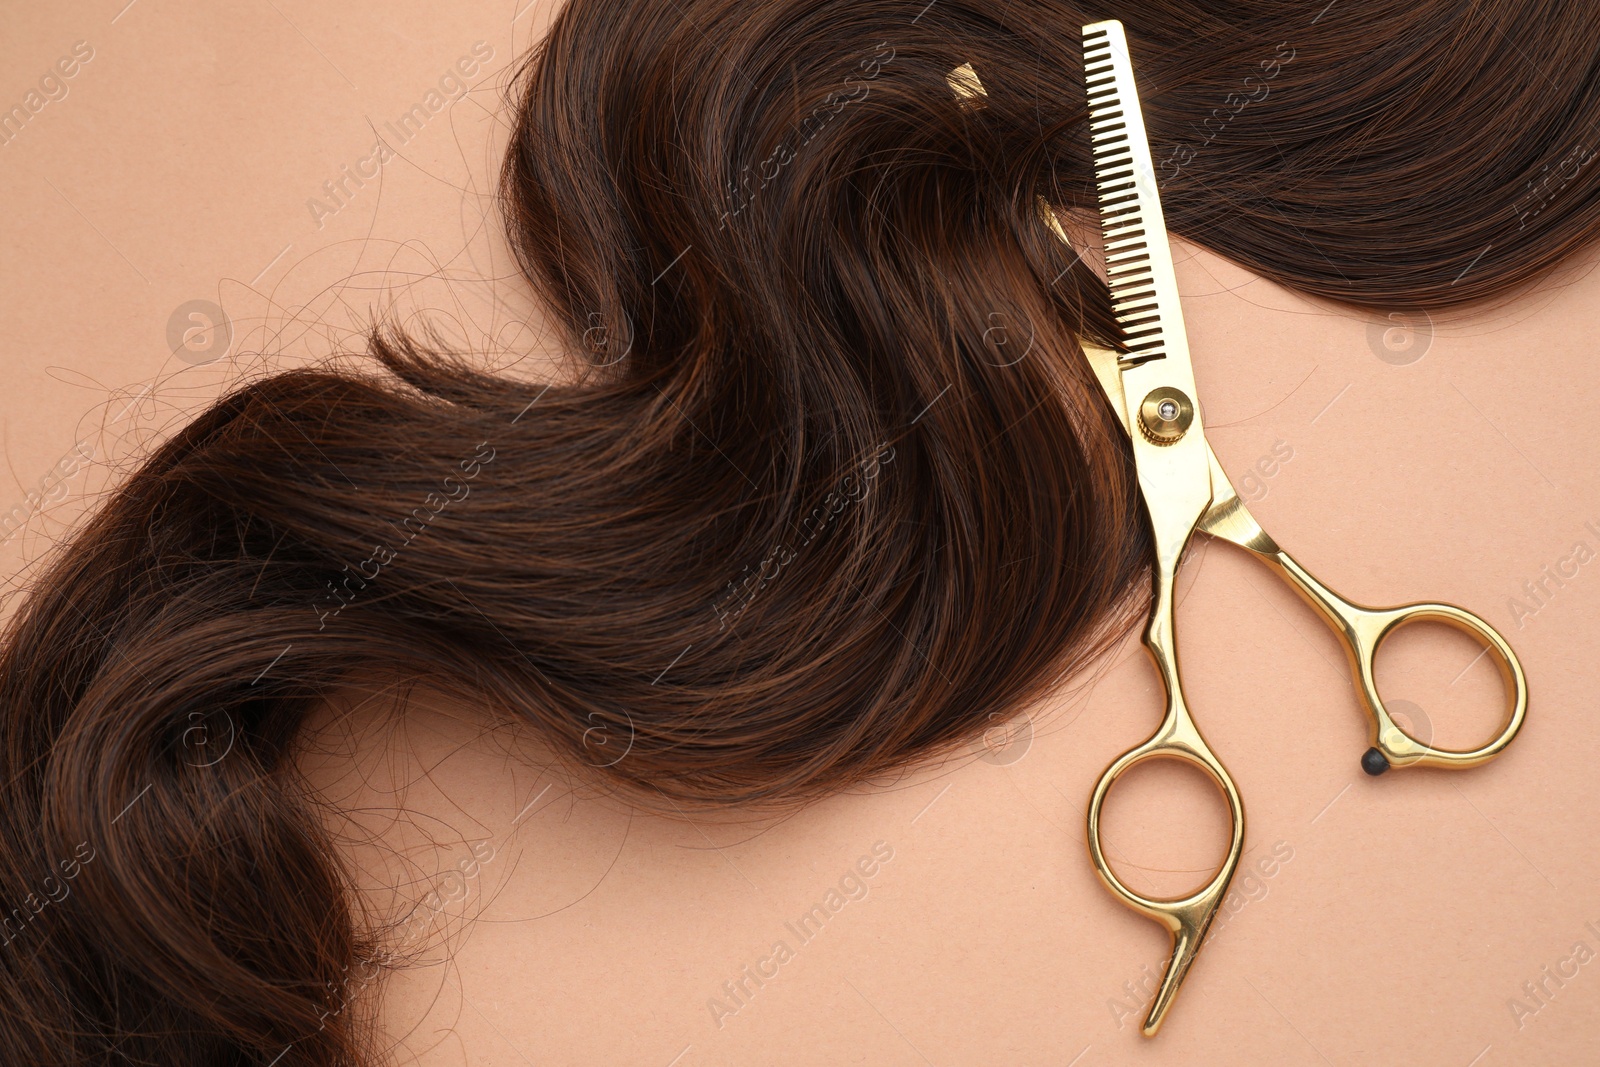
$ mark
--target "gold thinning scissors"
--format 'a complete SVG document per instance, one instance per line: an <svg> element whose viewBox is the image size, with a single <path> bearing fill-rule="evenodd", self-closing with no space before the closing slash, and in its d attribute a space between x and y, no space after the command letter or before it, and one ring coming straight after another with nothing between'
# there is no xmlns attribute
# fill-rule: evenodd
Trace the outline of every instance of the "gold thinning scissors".
<svg viewBox="0 0 1600 1067"><path fill-rule="evenodd" d="M1470 768L1498 755L1524 723L1528 690L1521 665L1503 637L1479 616L1445 603L1420 603L1388 609L1367 608L1343 599L1312 576L1271 538L1246 508L1209 445L1204 433L1164 219L1122 23L1108 19L1083 26L1086 88L1105 260L1113 307L1127 350L1121 353L1084 341L1085 353L1132 442L1141 492L1152 524L1156 559L1153 606L1143 640L1165 685L1165 716L1154 736L1113 760L1095 786L1087 814L1088 852L1101 879L1122 903L1166 927L1173 941L1167 969L1142 1028L1146 1037L1156 1034L1205 938L1242 853L1245 820L1242 802L1231 776L1203 739L1186 704L1180 678L1174 630L1174 579L1180 560L1195 530L1230 541L1266 563L1301 594L1342 640L1370 726L1371 747L1362 758L1363 769L1375 776L1390 767ZM1182 899L1152 899L1132 890L1119 879L1106 860L1101 838L1101 809L1111 786L1130 768L1157 757L1196 764L1208 772L1228 801L1233 835L1225 861L1207 885ZM1421 743L1396 724L1376 689L1373 660L1381 643L1398 628L1424 619L1453 625L1483 643L1498 661L1510 704L1505 724L1493 740L1468 752ZM1048 203L1040 198L1040 215L1058 237L1071 244Z"/></svg>

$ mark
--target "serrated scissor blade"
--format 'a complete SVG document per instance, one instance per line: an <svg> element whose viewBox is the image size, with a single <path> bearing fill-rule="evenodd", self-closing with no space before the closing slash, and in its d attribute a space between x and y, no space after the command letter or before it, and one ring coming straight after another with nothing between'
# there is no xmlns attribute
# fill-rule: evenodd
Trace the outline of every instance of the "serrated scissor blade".
<svg viewBox="0 0 1600 1067"><path fill-rule="evenodd" d="M1130 351L1120 359L1126 369L1156 359L1189 356L1169 243L1122 23L1110 20L1084 26L1083 42L1091 140L1106 264L1114 312Z"/></svg>
<svg viewBox="0 0 1600 1067"><path fill-rule="evenodd" d="M1121 396L1106 388L1114 405L1121 403L1125 425L1130 429L1141 486L1154 522L1165 537L1174 538L1178 552L1211 496L1208 449L1199 412L1183 316L1131 60L1122 24L1115 19L1083 26L1085 78L1096 185L1113 310L1128 350L1117 358ZM1176 436L1142 432L1147 425L1140 410L1155 398L1176 398L1189 409L1187 427Z"/></svg>

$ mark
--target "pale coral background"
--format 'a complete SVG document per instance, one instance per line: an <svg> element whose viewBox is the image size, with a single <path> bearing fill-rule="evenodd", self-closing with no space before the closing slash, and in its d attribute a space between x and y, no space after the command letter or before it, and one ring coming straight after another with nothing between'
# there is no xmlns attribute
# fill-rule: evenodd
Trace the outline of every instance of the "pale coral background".
<svg viewBox="0 0 1600 1067"><path fill-rule="evenodd" d="M1178 271L1211 442L1267 527L1331 586L1362 602L1451 599L1501 626L1523 658L1533 693L1526 729L1501 759L1469 772L1359 772L1366 736L1335 640L1293 594L1239 552L1202 544L1185 567L1179 630L1191 706L1246 799L1251 870L1156 1040L1138 1035L1140 986L1165 956L1164 934L1111 899L1094 877L1084 848L1083 805L1103 765L1154 728L1159 686L1136 642L958 763L826 802L780 823L646 817L540 766L536 741L485 736L473 709L419 699L401 733L357 735L358 751L307 760L312 777L345 803L380 803L402 784L410 814L371 829L436 878L485 840L493 853L447 910L454 963L405 973L382 1003L402 1063L727 1064L1425 1064L1453 1067L1600 1061L1600 873L1596 669L1600 620L1600 477L1590 422L1600 406L1600 290L1591 255L1543 290L1479 315L1382 318L1315 305L1180 242ZM145 447L236 379L348 346L375 308L436 325L518 374L548 374L548 339L502 243L489 195L503 139L506 65L542 31L551 5L281 0L222 5L115 1L9 8L0 37L0 108L20 103L80 40L94 52L0 151L0 512L20 505L27 528L0 546L6 577L17 580ZM1155 771L1117 795L1107 818L1120 869L1146 890L1172 894L1197 883L1222 850L1222 816L1206 784ZM1493 725L1497 675L1463 638L1415 633L1384 664L1385 693L1418 709L1440 743L1466 744ZM493 55L382 168L331 215L307 204L371 155L377 132L419 103L480 41ZM879 843L893 853L808 944L787 929ZM793 955L731 1015L710 1004L781 939ZM220 305L232 329L188 317L194 300ZM376 852L359 854L378 889L388 870Z"/></svg>

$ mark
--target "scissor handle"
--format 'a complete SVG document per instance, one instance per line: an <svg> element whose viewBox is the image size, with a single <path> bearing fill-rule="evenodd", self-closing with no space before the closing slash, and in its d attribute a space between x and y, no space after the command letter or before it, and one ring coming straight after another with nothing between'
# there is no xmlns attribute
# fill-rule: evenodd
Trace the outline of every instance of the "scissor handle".
<svg viewBox="0 0 1600 1067"><path fill-rule="evenodd" d="M1376 776L1391 767L1426 766L1463 769L1479 765L1498 755L1513 739L1523 724L1527 705L1527 682L1521 663L1505 638L1481 617L1465 609L1447 603L1417 603L1379 610L1351 603L1329 590L1289 555L1281 550L1262 556L1285 576L1342 638L1363 705L1371 721L1371 746L1362 758L1363 769ZM1395 723L1376 688L1375 657L1382 642L1399 628L1421 620L1446 623L1476 639L1493 655L1501 672L1509 700L1506 717L1500 731L1484 745L1470 750L1443 749L1418 740Z"/></svg>
<svg viewBox="0 0 1600 1067"><path fill-rule="evenodd" d="M1174 628L1174 578L1189 532L1180 519L1163 526L1157 514L1151 515L1157 543L1153 605L1143 640L1163 683L1167 703L1162 724L1150 739L1119 756L1101 775L1092 794L1087 814L1087 840L1092 864L1107 887L1125 905L1165 926L1173 941L1167 969L1141 1030L1146 1037L1155 1035L1186 976L1227 889L1242 852L1245 824L1243 803L1230 775L1205 742L1188 711L1179 675ZM1186 897L1166 900L1147 897L1131 889L1118 878L1106 858L1101 837L1101 808L1113 784L1129 769L1145 761L1159 758L1179 760L1202 768L1218 787L1229 804L1232 834L1228 853L1219 870L1204 887Z"/></svg>
<svg viewBox="0 0 1600 1067"><path fill-rule="evenodd" d="M1168 715L1160 730L1146 742L1122 754L1102 774L1094 790L1088 810L1088 845L1094 868L1112 893L1130 908L1162 924L1172 937L1168 967L1141 1029L1145 1036L1154 1036L1182 984L1230 883L1240 858L1244 837L1244 810L1237 788L1224 767L1202 740L1182 703L1180 693L1176 702L1169 699ZM1230 849L1220 869L1204 887L1184 898L1166 900L1147 897L1129 888L1112 869L1105 856L1100 829L1101 808L1113 784L1130 768L1152 759L1176 759L1206 770L1229 804L1232 826Z"/></svg>

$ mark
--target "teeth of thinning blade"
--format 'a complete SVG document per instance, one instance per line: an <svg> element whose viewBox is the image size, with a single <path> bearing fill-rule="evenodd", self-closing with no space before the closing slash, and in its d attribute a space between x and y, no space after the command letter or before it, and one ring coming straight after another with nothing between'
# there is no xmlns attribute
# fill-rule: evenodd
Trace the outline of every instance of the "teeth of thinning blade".
<svg viewBox="0 0 1600 1067"><path fill-rule="evenodd" d="M1186 343L1169 245L1123 26L1120 21L1110 20L1083 26L1084 69L1090 116L1090 130L1106 262L1114 312L1130 350L1118 361L1124 369L1164 357Z"/></svg>

